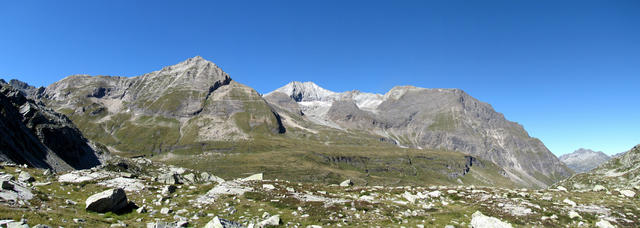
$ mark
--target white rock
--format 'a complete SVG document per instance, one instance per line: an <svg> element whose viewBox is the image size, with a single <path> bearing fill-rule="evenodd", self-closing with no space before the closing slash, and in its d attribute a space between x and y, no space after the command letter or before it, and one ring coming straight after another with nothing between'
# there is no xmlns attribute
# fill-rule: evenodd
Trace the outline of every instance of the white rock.
<svg viewBox="0 0 640 228"><path fill-rule="evenodd" d="M275 188L275 186L271 184L263 184L262 188L263 187L265 189L270 190L274 190Z"/></svg>
<svg viewBox="0 0 640 228"><path fill-rule="evenodd" d="M279 215L275 215L270 217L269 218L258 223L257 226L261 228L263 227L270 226L276 226L280 224L280 219Z"/></svg>
<svg viewBox="0 0 640 228"><path fill-rule="evenodd" d="M603 220L601 220L596 223L596 227L601 228L615 228L614 224L613 226L609 221Z"/></svg>
<svg viewBox="0 0 640 228"><path fill-rule="evenodd" d="M626 197L632 198L634 197L636 193L634 191L630 190L620 190L619 192Z"/></svg>
<svg viewBox="0 0 640 228"><path fill-rule="evenodd" d="M567 198L563 200L563 204L564 203L571 205L573 207L577 206L577 205L574 201L570 200Z"/></svg>
<svg viewBox="0 0 640 228"><path fill-rule="evenodd" d="M476 211L476 212L472 214L471 226L474 228L512 228L512 225L508 223L502 221L496 218L483 215L480 211Z"/></svg>
<svg viewBox="0 0 640 228"><path fill-rule="evenodd" d="M181 167L170 167L170 172L178 174L180 174L180 175L186 172L186 169Z"/></svg>
<svg viewBox="0 0 640 228"><path fill-rule="evenodd" d="M130 192L134 192L141 191L145 187L141 180L132 178L119 177L112 179L111 179L97 184L113 188L121 188L126 191Z"/></svg>
<svg viewBox="0 0 640 228"><path fill-rule="evenodd" d="M417 199L417 197L409 192L407 192L405 191L402 196L408 201L411 203L415 203Z"/></svg>
<svg viewBox="0 0 640 228"><path fill-rule="evenodd" d="M557 190L567 192L567 189L566 188L562 186L558 186L557 189Z"/></svg>
<svg viewBox="0 0 640 228"><path fill-rule="evenodd" d="M352 181L349 179L346 180L340 183L340 186L345 187L354 185Z"/></svg>
<svg viewBox="0 0 640 228"><path fill-rule="evenodd" d="M137 209L136 208L136 212L140 214L148 212L147 211L146 205L145 207L144 205L142 206Z"/></svg>
<svg viewBox="0 0 640 228"><path fill-rule="evenodd" d="M254 174L248 177L242 179L242 181L262 181L263 179L263 173L257 173L259 174Z"/></svg>
<svg viewBox="0 0 640 228"><path fill-rule="evenodd" d="M18 181L23 182L32 182L36 180L29 174L29 173L25 171L21 171L18 177Z"/></svg>
<svg viewBox="0 0 640 228"><path fill-rule="evenodd" d="M594 192L605 191L607 190L604 186L600 185L595 185L593 189Z"/></svg>
<svg viewBox="0 0 640 228"><path fill-rule="evenodd" d="M169 208L163 207L160 211L161 214L165 214L166 215L172 212L171 211Z"/></svg>
<svg viewBox="0 0 640 228"><path fill-rule="evenodd" d="M578 214L578 213L574 211L570 211L568 215L571 219L578 218L582 219L582 216Z"/></svg>
<svg viewBox="0 0 640 228"><path fill-rule="evenodd" d="M430 192L429 191L428 196L432 198L437 198L441 196L441 192L436 190L436 191Z"/></svg>
<svg viewBox="0 0 640 228"><path fill-rule="evenodd" d="M204 228L224 228L224 227L221 222L219 218L216 216L210 221L206 224Z"/></svg>
<svg viewBox="0 0 640 228"><path fill-rule="evenodd" d="M159 175L156 180L161 183L166 184L172 185L177 184L181 184L180 178L179 174L171 172L172 173L164 173Z"/></svg>
<svg viewBox="0 0 640 228"><path fill-rule="evenodd" d="M186 182L191 183L196 183L196 178L195 174L191 173L187 174L182 176Z"/></svg>
<svg viewBox="0 0 640 228"><path fill-rule="evenodd" d="M104 172L93 172L89 170L78 170L80 171L75 171L59 176L58 179L59 182L74 183L80 183L88 181L103 179L112 176L108 173Z"/></svg>

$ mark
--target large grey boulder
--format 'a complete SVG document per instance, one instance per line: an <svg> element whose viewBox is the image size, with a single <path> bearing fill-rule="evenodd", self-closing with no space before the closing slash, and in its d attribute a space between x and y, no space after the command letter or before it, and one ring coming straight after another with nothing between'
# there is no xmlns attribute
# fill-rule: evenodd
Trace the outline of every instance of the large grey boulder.
<svg viewBox="0 0 640 228"><path fill-rule="evenodd" d="M508 223L502 221L496 218L488 216L486 216L479 211L476 211L476 212L472 214L471 226L474 228L512 228L512 225Z"/></svg>
<svg viewBox="0 0 640 228"><path fill-rule="evenodd" d="M191 183L196 183L196 178L195 174L191 173L187 174L182 176L186 182Z"/></svg>
<svg viewBox="0 0 640 228"><path fill-rule="evenodd" d="M10 175L6 175L0 178L0 201L14 202L31 200L34 196L30 188L26 187L23 182L18 182L11 180L13 179Z"/></svg>
<svg viewBox="0 0 640 228"><path fill-rule="evenodd" d="M204 228L244 228L244 226L238 223L223 219L221 219L217 216L210 221L206 224Z"/></svg>
<svg viewBox="0 0 640 228"><path fill-rule="evenodd" d="M262 221L257 224L257 227L261 228L271 226L275 226L279 225L281 221L279 215L275 215L270 217L265 220Z"/></svg>
<svg viewBox="0 0 640 228"><path fill-rule="evenodd" d="M208 182L216 182L220 183L225 181L225 180L221 178L214 175L212 175L206 172L202 172L200 176L201 181Z"/></svg>
<svg viewBox="0 0 640 228"><path fill-rule="evenodd" d="M86 210L91 211L102 213L109 212L116 212L122 209L128 205L128 201L124 190L120 188L115 189L110 189L93 195L86 199Z"/></svg>
<svg viewBox="0 0 640 228"><path fill-rule="evenodd" d="M157 181L164 184L174 185L177 184L181 184L180 177L177 173L170 172L170 173L161 174L157 177Z"/></svg>

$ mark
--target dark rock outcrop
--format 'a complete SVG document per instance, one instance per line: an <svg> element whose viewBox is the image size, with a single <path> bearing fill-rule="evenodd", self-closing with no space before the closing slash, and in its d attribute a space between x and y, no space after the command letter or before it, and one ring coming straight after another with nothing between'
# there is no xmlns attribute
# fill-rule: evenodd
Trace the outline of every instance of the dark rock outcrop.
<svg viewBox="0 0 640 228"><path fill-rule="evenodd" d="M90 168L101 164L100 156L106 156L106 150L102 149L88 141L67 117L29 99L20 91L7 84L0 83L0 161L9 161L21 164L27 164L34 167L51 169L59 171L64 170Z"/></svg>

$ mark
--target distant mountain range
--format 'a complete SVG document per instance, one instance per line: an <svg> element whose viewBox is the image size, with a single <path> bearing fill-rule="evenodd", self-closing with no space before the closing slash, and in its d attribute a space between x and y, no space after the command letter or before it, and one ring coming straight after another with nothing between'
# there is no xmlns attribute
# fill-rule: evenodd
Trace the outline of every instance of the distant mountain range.
<svg viewBox="0 0 640 228"><path fill-rule="evenodd" d="M581 148L573 152L560 156L559 159L575 172L580 173L586 172L591 170L595 168L601 164L611 159L611 157L607 155L600 151L595 151L588 149Z"/></svg>
<svg viewBox="0 0 640 228"><path fill-rule="evenodd" d="M293 82L263 96L251 88L236 82L216 65L200 57L194 57L178 64L135 77L73 75L63 79L45 88L35 88L18 81L10 82L26 96L68 116L89 139L104 145L113 153L123 156L149 156L167 163L212 171L224 176L240 176L246 173L261 171L279 178L307 181L322 181L334 183L345 178L369 184L382 183L421 183L428 181L439 183L473 183L489 185L509 185L543 187L570 176L573 172L550 152L540 140L530 137L521 125L507 120L487 103L481 102L459 89L428 89L409 86L397 86L385 94L376 94L352 91L338 93L324 89L311 82Z"/></svg>
<svg viewBox="0 0 640 228"><path fill-rule="evenodd" d="M479 101L458 89L428 89L409 86L396 86L384 95L378 94L364 93L356 90L340 93L333 92L322 88L312 82L292 82L264 96L268 102L293 114L300 114L313 123L339 129L364 132L374 135L378 135L387 139L400 147L441 149L466 153L491 161L502 167L513 180L523 183L532 183L542 186L564 176L568 176L571 172L537 139L530 137L521 125L506 120L502 114L495 112L490 105Z"/></svg>
<svg viewBox="0 0 640 228"><path fill-rule="evenodd" d="M608 161L593 169L587 172L575 175L557 184L562 185L568 188L587 190L593 189L596 185L600 185L611 190L616 189L628 189L633 188L640 189L640 145L637 145L626 153L612 158Z"/></svg>

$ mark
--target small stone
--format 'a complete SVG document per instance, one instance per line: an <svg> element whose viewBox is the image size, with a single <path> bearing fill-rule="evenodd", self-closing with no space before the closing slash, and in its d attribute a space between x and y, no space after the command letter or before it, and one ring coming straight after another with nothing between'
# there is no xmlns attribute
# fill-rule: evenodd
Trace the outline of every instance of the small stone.
<svg viewBox="0 0 640 228"><path fill-rule="evenodd" d="M164 184L174 185L177 184L181 184L179 175L175 173L165 173L167 174L162 174L157 177L157 181Z"/></svg>
<svg viewBox="0 0 640 228"><path fill-rule="evenodd" d="M75 218L72 220L76 223L84 223L87 221L84 219L79 218Z"/></svg>
<svg viewBox="0 0 640 228"><path fill-rule="evenodd" d="M176 227L188 227L189 224L188 221L187 221L181 220L183 221L179 221L176 223Z"/></svg>
<svg viewBox="0 0 640 228"><path fill-rule="evenodd" d="M619 193L626 197L632 198L637 194L634 191L630 190L622 190L618 191L621 192Z"/></svg>
<svg viewBox="0 0 640 228"><path fill-rule="evenodd" d="M263 173L257 173L259 174L255 174L250 176L243 179L241 180L246 181L262 181L263 179Z"/></svg>
<svg viewBox="0 0 640 228"><path fill-rule="evenodd" d="M140 214L148 212L147 211L146 205L145 207L144 205L142 206L137 209L136 208L136 212Z"/></svg>
<svg viewBox="0 0 640 228"><path fill-rule="evenodd" d="M577 205L574 201L570 200L567 198L563 200L563 203L565 203L572 206L573 207L577 206Z"/></svg>
<svg viewBox="0 0 640 228"><path fill-rule="evenodd" d="M175 192L177 188L175 187L177 186L172 185L168 185L163 187L162 192L163 195L167 195Z"/></svg>
<svg viewBox="0 0 640 228"><path fill-rule="evenodd" d="M184 175L183 174L183 178L189 183L194 183L196 182L196 178L195 174L191 173L188 174Z"/></svg>
<svg viewBox="0 0 640 228"><path fill-rule="evenodd" d="M177 211L176 214L187 214L189 211L185 209L181 209Z"/></svg>
<svg viewBox="0 0 640 228"><path fill-rule="evenodd" d="M29 173L25 171L21 171L18 177L18 181L27 183L28 181L29 183L35 181L35 177L34 179Z"/></svg>
<svg viewBox="0 0 640 228"><path fill-rule="evenodd" d="M427 195L432 198L437 198L441 196L441 192L436 190L437 191L429 192Z"/></svg>
<svg viewBox="0 0 640 228"><path fill-rule="evenodd" d="M567 192L567 189L566 188L562 186L558 186L557 189L557 190L565 192Z"/></svg>
<svg viewBox="0 0 640 228"><path fill-rule="evenodd" d="M278 226L281 222L279 215L275 215L270 217L269 218L258 223L257 226L261 228L263 227L272 226Z"/></svg>
<svg viewBox="0 0 640 228"><path fill-rule="evenodd" d="M271 184L263 184L262 188L263 187L265 189L270 190L274 190L275 188L275 186Z"/></svg>
<svg viewBox="0 0 640 228"><path fill-rule="evenodd" d="M603 220L601 220L596 223L596 227L601 228L615 228L614 224L613 226L609 221Z"/></svg>
<svg viewBox="0 0 640 228"><path fill-rule="evenodd" d="M166 207L163 207L160 211L161 214L165 214L166 215L172 212L172 210Z"/></svg>
<svg viewBox="0 0 640 228"><path fill-rule="evenodd" d="M600 185L595 185L593 189L594 192L605 191L607 190L604 186Z"/></svg>
<svg viewBox="0 0 640 228"><path fill-rule="evenodd" d="M67 199L65 201L66 204L71 205L76 205L77 203L77 202Z"/></svg>
<svg viewBox="0 0 640 228"><path fill-rule="evenodd" d="M29 225L27 224L23 221L18 221L16 222L10 222L6 224L6 227L9 228L29 228Z"/></svg>
<svg viewBox="0 0 640 228"><path fill-rule="evenodd" d="M50 226L42 224L39 224L32 227L33 228L52 228Z"/></svg>
<svg viewBox="0 0 640 228"><path fill-rule="evenodd" d="M578 218L582 219L582 216L578 214L578 213L574 211L570 211L568 214L568 215L571 219Z"/></svg>
<svg viewBox="0 0 640 228"><path fill-rule="evenodd" d="M349 179L346 180L340 183L340 186L345 187L352 186L355 184Z"/></svg>

